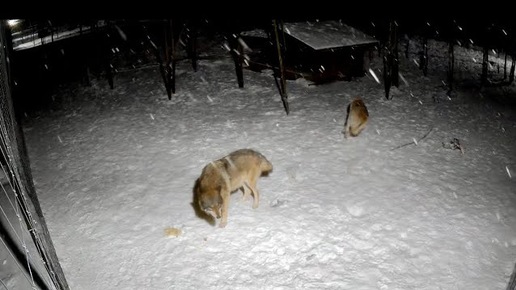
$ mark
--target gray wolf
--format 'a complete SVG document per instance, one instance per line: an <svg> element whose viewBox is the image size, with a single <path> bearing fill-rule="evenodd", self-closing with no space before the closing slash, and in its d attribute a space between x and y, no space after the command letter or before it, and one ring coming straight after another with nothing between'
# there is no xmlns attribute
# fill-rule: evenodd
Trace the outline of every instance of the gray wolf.
<svg viewBox="0 0 516 290"><path fill-rule="evenodd" d="M243 193L243 200L247 199L251 194L254 198L252 207L257 208L259 204L259 192L256 186L258 179L262 176L272 172L273 166L261 153L251 149L240 149L231 153L224 157L209 163L204 167L200 176L196 181L194 189L194 203L197 202L199 209L206 214L216 219L220 219L219 227L224 227L227 225L229 201L231 193L240 189Z"/></svg>

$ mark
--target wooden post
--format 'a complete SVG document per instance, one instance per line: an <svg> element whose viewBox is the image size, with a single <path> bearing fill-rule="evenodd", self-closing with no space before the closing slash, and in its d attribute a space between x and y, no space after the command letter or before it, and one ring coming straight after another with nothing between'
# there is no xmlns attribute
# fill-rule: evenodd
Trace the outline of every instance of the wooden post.
<svg viewBox="0 0 516 290"><path fill-rule="evenodd" d="M405 52L405 56L408 60L409 57L410 43L410 37L406 37Z"/></svg>
<svg viewBox="0 0 516 290"><path fill-rule="evenodd" d="M506 80L507 76L507 63L508 55L506 49L504 52L504 78L502 79Z"/></svg>
<svg viewBox="0 0 516 290"><path fill-rule="evenodd" d="M176 89L175 83L176 61L176 34L174 30L175 26L172 19L168 19L165 23L164 49L165 59L165 67L161 71L162 76L164 80L165 86L169 100L171 100L171 96L175 93Z"/></svg>
<svg viewBox="0 0 516 290"><path fill-rule="evenodd" d="M397 23L391 20L389 23L388 34L386 43L384 45L383 62L384 66L383 73L384 83L385 95L387 99L391 99L390 94L390 89L392 85L399 87L399 78L398 74L399 70L398 63L399 63L398 56L398 50Z"/></svg>
<svg viewBox="0 0 516 290"><path fill-rule="evenodd" d="M279 86L280 94L285 110L288 116L290 110L289 109L288 96L286 90L285 70L283 60L283 54L282 43L284 48L285 43L284 38L283 32L284 33L283 25L281 22L278 26L278 22L275 18L273 21L273 26L275 35L275 39L277 51L280 79ZM282 34L281 41L280 40L279 25L281 25Z"/></svg>
<svg viewBox="0 0 516 290"><path fill-rule="evenodd" d="M393 84L395 87L399 87L399 52L398 45L399 41L398 36L398 25L396 21L391 21L390 26L391 33L390 34L390 39L392 54L393 54L392 75Z"/></svg>
<svg viewBox="0 0 516 290"><path fill-rule="evenodd" d="M160 73L163 80L164 85L168 96L170 100L171 97L170 92L168 86L166 72L166 70L161 53L158 47L154 43L151 39L148 33L147 29L145 25L142 25L144 36L144 37L152 48L154 52L154 54L159 65ZM165 43L166 41L167 34L166 31L164 33Z"/></svg>
<svg viewBox="0 0 516 290"><path fill-rule="evenodd" d="M423 51L421 52L420 63L420 68L422 69L424 77L425 76L427 76L428 70L428 39L426 35L424 36L423 37Z"/></svg>
<svg viewBox="0 0 516 290"><path fill-rule="evenodd" d="M385 95L386 99L391 99L390 94L390 90L392 82L390 65L391 67L390 57L388 51L388 50L384 45L383 64L383 76Z"/></svg>
<svg viewBox="0 0 516 290"><path fill-rule="evenodd" d="M169 43L170 31L169 33L170 27L169 20L165 20L164 22L163 41L164 39L163 46L163 50L165 62L163 60L160 52L156 46L155 49L155 54L160 65L160 73L162 77L166 92L169 100L171 99L171 92L167 76L168 76L169 54Z"/></svg>
<svg viewBox="0 0 516 290"><path fill-rule="evenodd" d="M168 88L167 93L170 101L171 98L171 94L175 94L176 88L175 84L176 62L177 62L176 57L176 43L174 26L173 20L169 19L167 27L168 29L166 53L167 63L166 67L167 73L167 80ZM170 45L169 43L170 40Z"/></svg>
<svg viewBox="0 0 516 290"><path fill-rule="evenodd" d="M487 84L488 72L488 55L489 57L488 51L487 44L484 44L483 49L483 58L482 65L481 84L483 85Z"/></svg>
<svg viewBox="0 0 516 290"><path fill-rule="evenodd" d="M114 87L113 74L111 61L111 57L110 57L112 52L111 49L111 38L112 40L111 34L112 30L111 27L111 23L108 21L106 28L106 32L104 40L104 63L106 74L110 88L113 89Z"/></svg>
<svg viewBox="0 0 516 290"><path fill-rule="evenodd" d="M448 85L448 95L450 94L453 89L453 83L454 63L454 47L453 40L449 40L448 47L448 54L449 58L448 67L448 79L447 77Z"/></svg>
<svg viewBox="0 0 516 290"><path fill-rule="evenodd" d="M197 50L197 39L198 29L199 25L198 20L194 20L194 21L190 28L190 32L188 35L188 40L189 45L188 50L188 54L191 60L193 71L197 72L198 67L197 66L198 59Z"/></svg>
<svg viewBox="0 0 516 290"><path fill-rule="evenodd" d="M512 59L512 61L511 68L509 74L509 84L512 84L513 80L514 82L515 68L515 64L516 60L514 56L510 58Z"/></svg>
<svg viewBox="0 0 516 290"><path fill-rule="evenodd" d="M234 34L231 34L227 36L230 48L230 53L234 62L235 66L235 70L237 77L238 84L239 88L243 88L244 85L243 80L243 64L242 66L243 58L243 53L244 53L242 45L239 42L239 36Z"/></svg>

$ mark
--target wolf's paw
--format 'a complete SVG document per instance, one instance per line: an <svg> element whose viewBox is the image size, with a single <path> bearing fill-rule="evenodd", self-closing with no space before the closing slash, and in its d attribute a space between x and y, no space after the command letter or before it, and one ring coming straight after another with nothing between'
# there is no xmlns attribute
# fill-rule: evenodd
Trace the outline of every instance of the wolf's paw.
<svg viewBox="0 0 516 290"><path fill-rule="evenodd" d="M227 221L222 221L219 223L219 227L221 228L225 228L227 224Z"/></svg>

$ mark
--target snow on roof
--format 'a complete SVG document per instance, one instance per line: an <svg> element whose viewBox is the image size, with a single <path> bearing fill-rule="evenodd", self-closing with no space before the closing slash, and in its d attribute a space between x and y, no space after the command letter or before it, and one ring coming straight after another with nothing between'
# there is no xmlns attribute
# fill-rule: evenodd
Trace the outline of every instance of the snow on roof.
<svg viewBox="0 0 516 290"><path fill-rule="evenodd" d="M285 23L284 27L287 34L301 41L316 50L326 49L365 44L370 44L378 42L376 39L353 27L347 25L339 21L331 21L307 22Z"/></svg>

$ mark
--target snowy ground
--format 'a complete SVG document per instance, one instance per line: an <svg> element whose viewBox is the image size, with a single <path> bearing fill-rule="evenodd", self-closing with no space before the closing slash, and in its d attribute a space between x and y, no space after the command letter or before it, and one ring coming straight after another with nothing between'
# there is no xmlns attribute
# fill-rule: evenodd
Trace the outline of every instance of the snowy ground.
<svg viewBox="0 0 516 290"><path fill-rule="evenodd" d="M411 58L401 56L401 73L407 82L392 90L393 100L385 100L383 87L371 75L351 81L312 86L302 79L287 82L291 114L286 116L270 71L258 72L244 71L245 88L238 88L231 58L200 60L198 73L193 71L188 61L179 63L176 94L168 101L157 66L153 66L117 73L114 89L110 90L106 80L94 80L93 86L69 85L55 95L51 110L28 114L23 125L38 196L68 282L73 290L118 289L505 289L516 260L516 116L514 107L497 103L488 96L493 94L514 97L513 88L479 90L464 80L449 100L442 82L446 75L447 47L441 43L430 41L429 77L424 77ZM196 216L192 206L192 188L204 165L236 149L249 147L259 150L274 164L274 172L257 183L262 196L259 208L253 210L250 202L240 203L240 194L233 194L227 228L221 229ZM348 102L356 96L363 96L371 116L369 125L359 137L345 140L341 134ZM480 55L470 56L464 49L457 57L458 78L477 80L480 72ZM465 148L463 153L442 146L457 137ZM382 61L378 57L371 64L376 75L381 76ZM183 232L177 237L166 236L165 229L176 227ZM414 145L391 149L420 138L431 130L429 136Z"/></svg>

